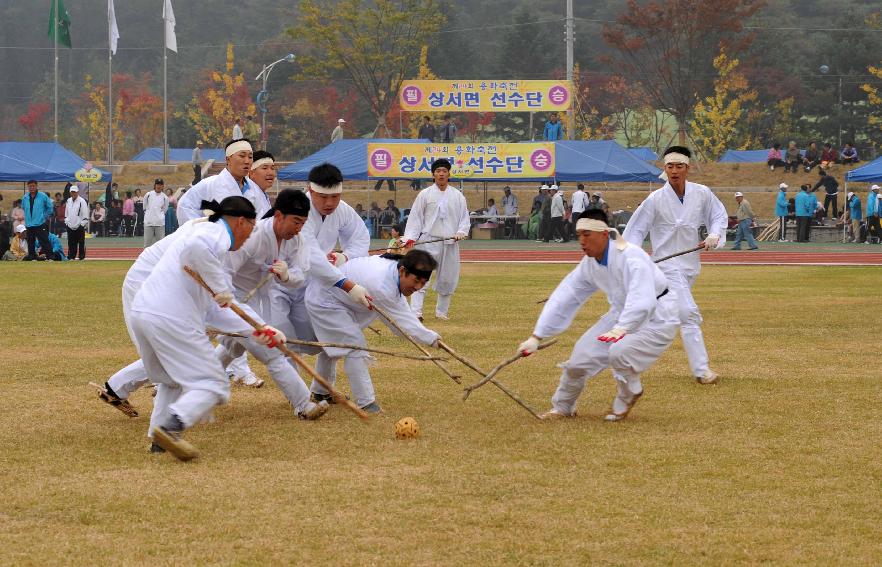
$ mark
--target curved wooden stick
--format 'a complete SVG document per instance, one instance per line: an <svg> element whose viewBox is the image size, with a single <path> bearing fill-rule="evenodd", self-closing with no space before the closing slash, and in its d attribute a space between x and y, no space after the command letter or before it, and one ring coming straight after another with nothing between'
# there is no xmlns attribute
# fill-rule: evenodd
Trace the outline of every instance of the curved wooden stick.
<svg viewBox="0 0 882 567"><path fill-rule="evenodd" d="M464 402L466 400L472 391L482 386L488 382L495 382L495 375L504 368L509 365L524 357L520 352L498 365L487 374L483 374L484 378L478 382L464 389L463 398ZM554 339L540 344L537 350L541 350L556 343L558 339Z"/></svg>
<svg viewBox="0 0 882 567"><path fill-rule="evenodd" d="M274 347L296 363L328 391L334 400L345 406L363 420L369 419L369 415L338 391L310 366L298 355L283 345L279 344ZM229 307L235 313L250 325L256 330L261 330L265 326L259 323L234 303L231 303ZM197 272L188 266L182 268L200 285L213 296L216 294L213 291Z"/></svg>
<svg viewBox="0 0 882 567"><path fill-rule="evenodd" d="M276 275L271 271L259 281L257 285L242 298L242 302L246 303L265 285Z"/></svg>
<svg viewBox="0 0 882 567"><path fill-rule="evenodd" d="M419 356L376 348L349 344L309 341L289 338L286 342L289 344L318 347L342 348L354 350L359 350L402 358L420 361L426 361L435 360L446 361L447 359L443 357L433 356ZM252 337L238 333L225 332L214 328L210 328L205 331L211 336L221 335L248 339Z"/></svg>
<svg viewBox="0 0 882 567"><path fill-rule="evenodd" d="M375 304L372 304L372 309L382 316L386 321L411 343L427 356L431 356L429 352L419 343L399 326L385 311ZM437 360L431 360L437 366L457 384L462 384L459 376L455 375Z"/></svg>
<svg viewBox="0 0 882 567"><path fill-rule="evenodd" d="M512 399L536 418L541 420L542 418L537 412L517 395L500 382L491 377L490 381ZM485 373L479 367L464 357L455 352L452 348L440 341L438 343L440 349L445 351L468 367L476 372L484 377ZM464 400L466 400L468 394L464 394Z"/></svg>
<svg viewBox="0 0 882 567"><path fill-rule="evenodd" d="M445 238L439 238L431 240L420 242L419 241L415 242L414 246L444 241L451 240L455 239L455 237L447 237ZM368 252L375 252L386 251L389 247L385 246L381 248L369 249ZM394 248L394 250L404 250L404 246L399 246Z"/></svg>

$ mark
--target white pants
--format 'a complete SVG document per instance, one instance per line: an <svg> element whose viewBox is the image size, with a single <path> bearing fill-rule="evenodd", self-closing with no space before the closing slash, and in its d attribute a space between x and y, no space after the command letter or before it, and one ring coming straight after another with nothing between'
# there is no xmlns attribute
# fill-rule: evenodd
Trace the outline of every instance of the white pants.
<svg viewBox="0 0 882 567"><path fill-rule="evenodd" d="M146 248L154 244L165 237L165 226L148 226L144 225L144 247Z"/></svg>
<svg viewBox="0 0 882 567"><path fill-rule="evenodd" d="M336 379L336 363L340 358L344 358L344 369L347 375L353 400L358 407L363 407L375 401L375 394L367 364L369 357L368 352L339 348L327 347L317 356L316 371L333 386ZM310 315L314 331L320 341L352 344L362 346L367 346L361 322L357 321L348 310L342 307L336 308L310 304ZM311 386L312 392L325 395L329 392L314 380Z"/></svg>
<svg viewBox="0 0 882 567"><path fill-rule="evenodd" d="M297 412L304 410L309 401L309 390L293 365L288 363L287 359L277 348L269 348L251 339L245 339L234 337L222 336L218 338L219 344L215 352L222 364L226 363L235 357L244 358L246 350L266 366L273 380Z"/></svg>
<svg viewBox="0 0 882 567"><path fill-rule="evenodd" d="M127 399L131 394L148 383L147 373L141 360L139 359L120 370L108 379L108 383L113 391L122 399ZM130 313L130 308L139 287L129 282L124 282L122 289L122 303L123 315L127 330L134 345L140 351L137 340L131 328Z"/></svg>
<svg viewBox="0 0 882 567"><path fill-rule="evenodd" d="M438 293L436 308L436 315L447 315L451 302L453 294L457 288L460 274L460 252L458 243L449 241L420 245L419 248L429 252L438 263L438 267L432 275L432 289ZM411 310L421 317L428 285L411 295ZM423 235L420 240L430 240L437 237Z"/></svg>
<svg viewBox="0 0 882 567"><path fill-rule="evenodd" d="M222 366L214 354L214 349L203 329L181 327L179 323L156 315L134 312L130 316L132 330L136 338L145 369L158 386L148 432L150 436L155 426L167 425L172 415L177 416L186 429L192 427L210 412L213 407L228 402L230 394L230 384Z"/></svg>
<svg viewBox="0 0 882 567"><path fill-rule="evenodd" d="M267 320L269 324L279 329L288 337L295 337L300 340L309 341L316 341L316 337L305 302L305 292L307 285L289 292L273 289L269 298L270 310ZM321 353L321 348L296 345L291 348L299 353L311 355Z"/></svg>
<svg viewBox="0 0 882 567"><path fill-rule="evenodd" d="M587 380L609 367L618 381L626 383L633 394L642 391L640 375L651 366L670 345L676 334L676 323L653 320L646 323L636 331L628 334L616 343L607 343L599 341L597 337L613 328L617 319L617 315L607 313L582 335L575 345L568 361L564 363L558 387L552 398L553 407L556 411L570 416L576 409L577 400L584 389Z"/></svg>
<svg viewBox="0 0 882 567"><path fill-rule="evenodd" d="M693 376L701 378L709 369L709 359L705 345L702 331L700 326L703 320L699 309L692 296L691 289L696 279L696 275L686 275L681 272L672 270L664 272L669 282L669 288L676 293L678 301L681 337Z"/></svg>

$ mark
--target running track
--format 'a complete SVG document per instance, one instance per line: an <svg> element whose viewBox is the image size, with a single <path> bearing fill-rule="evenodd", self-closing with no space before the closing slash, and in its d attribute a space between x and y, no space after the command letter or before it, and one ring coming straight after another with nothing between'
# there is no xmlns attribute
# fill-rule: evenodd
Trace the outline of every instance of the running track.
<svg viewBox="0 0 882 567"><path fill-rule="evenodd" d="M702 252L702 263L706 265L869 265L878 266L882 265L882 253L862 252L823 252L739 251ZM531 263L577 263L583 254L578 250L522 250L500 249L467 249L460 251L463 262ZM140 252L141 248L99 248L89 247L88 252L88 259L117 260L134 260Z"/></svg>

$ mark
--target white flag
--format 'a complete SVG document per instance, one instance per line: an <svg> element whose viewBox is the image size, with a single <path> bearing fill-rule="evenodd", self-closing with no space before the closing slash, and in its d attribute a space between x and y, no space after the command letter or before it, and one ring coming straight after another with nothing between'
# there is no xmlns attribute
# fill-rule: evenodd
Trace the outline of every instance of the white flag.
<svg viewBox="0 0 882 567"><path fill-rule="evenodd" d="M109 42L111 53L115 55L117 48L118 40L120 37L117 25L113 0L108 0Z"/></svg>
<svg viewBox="0 0 882 567"><path fill-rule="evenodd" d="M177 47L175 31L175 18L172 7L171 0L165 0L163 8L163 18L165 22L165 47L170 50L177 52Z"/></svg>

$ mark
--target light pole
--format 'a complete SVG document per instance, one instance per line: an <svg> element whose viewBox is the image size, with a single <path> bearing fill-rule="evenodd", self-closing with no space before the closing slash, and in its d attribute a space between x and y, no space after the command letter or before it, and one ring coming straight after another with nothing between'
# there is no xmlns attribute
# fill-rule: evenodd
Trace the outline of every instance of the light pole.
<svg viewBox="0 0 882 567"><path fill-rule="evenodd" d="M266 122L266 116L267 110L266 103L268 98L267 85L269 75L274 66L284 61L291 63L295 60L295 54L289 53L284 57L268 65L264 65L262 72L254 80L262 80L262 89L258 94L256 98L256 102L261 114L261 149L266 150L267 139Z"/></svg>
<svg viewBox="0 0 882 567"><path fill-rule="evenodd" d="M840 151L842 147L842 128L841 128L843 104L842 97L842 75L838 73L838 95L837 116L838 142L837 151ZM819 67L820 74L826 75L829 73L830 69L829 65L824 64Z"/></svg>

